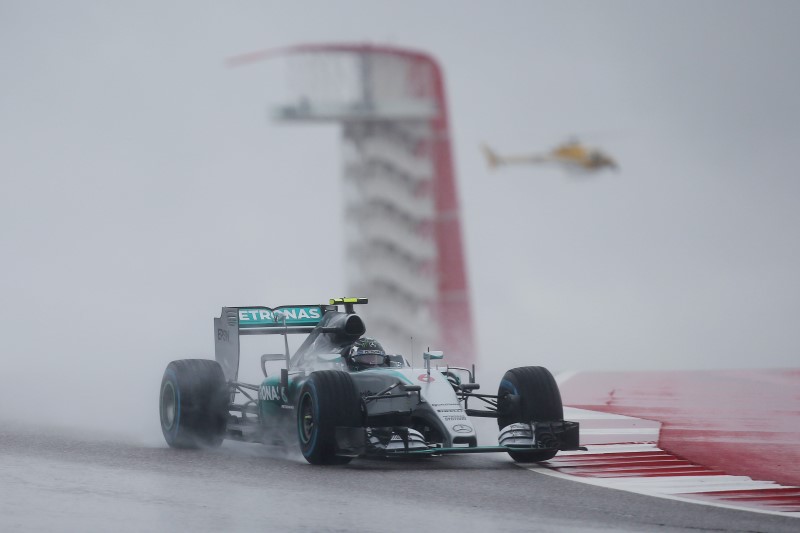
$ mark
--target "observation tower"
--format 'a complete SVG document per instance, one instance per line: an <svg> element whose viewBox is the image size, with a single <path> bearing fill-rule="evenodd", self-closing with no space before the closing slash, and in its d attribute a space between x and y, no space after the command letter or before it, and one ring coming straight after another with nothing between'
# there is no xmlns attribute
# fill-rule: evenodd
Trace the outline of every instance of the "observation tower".
<svg viewBox="0 0 800 533"><path fill-rule="evenodd" d="M286 60L288 85L292 100L273 110L276 121L308 123L333 122L341 124L345 230L345 267L349 296L369 297L370 304L358 310L365 318L369 335L379 339L388 351L408 354L413 337L415 356L428 347L444 350L450 365L467 365L475 362L473 330L443 76L437 61L425 53L400 48L363 44L311 44L257 52L233 58L229 64L238 65L279 57Z"/></svg>

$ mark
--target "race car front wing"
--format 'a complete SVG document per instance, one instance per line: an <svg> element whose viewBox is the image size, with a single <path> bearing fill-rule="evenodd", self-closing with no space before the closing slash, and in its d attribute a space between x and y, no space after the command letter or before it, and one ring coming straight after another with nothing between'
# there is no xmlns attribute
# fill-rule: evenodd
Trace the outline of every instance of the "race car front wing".
<svg viewBox="0 0 800 533"><path fill-rule="evenodd" d="M370 434L363 428L336 427L337 447L340 455L351 456L368 455L389 457L414 456L429 456L459 454L507 452L587 450L578 444L579 423L561 420L563 421L541 422L534 421L530 424L518 423L503 428L499 434L499 446L470 446L442 447L438 445L427 445L417 432L403 428L391 428L396 434L386 439L383 445L379 445L376 429L372 429ZM402 429L409 433L397 432Z"/></svg>

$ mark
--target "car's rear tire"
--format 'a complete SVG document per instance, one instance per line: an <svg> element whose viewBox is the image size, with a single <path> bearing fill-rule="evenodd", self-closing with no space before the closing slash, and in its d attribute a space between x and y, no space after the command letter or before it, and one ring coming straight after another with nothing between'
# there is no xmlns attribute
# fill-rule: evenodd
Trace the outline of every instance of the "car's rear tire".
<svg viewBox="0 0 800 533"><path fill-rule="evenodd" d="M534 420L539 421L555 421L563 419L563 406L559 389L551 373L544 367L534 366L532 367L519 367L507 371L501 380L498 392L498 426L501 430L508 425L516 423L523 423L527 424ZM507 452L516 462L531 462L544 461L556 456L557 450L545 450L543 451L517 452Z"/></svg>
<svg viewBox="0 0 800 533"><path fill-rule="evenodd" d="M220 445L225 435L230 397L229 389L222 369L217 361L201 359L186 359L171 362L166 368L160 388L159 405L162 432L168 445L175 448L187 448L216 447Z"/></svg>
<svg viewBox="0 0 800 533"><path fill-rule="evenodd" d="M337 455L335 430L336 426L357 427L362 425L360 398L352 378L348 373L336 370L326 370L312 373L301 387L296 407L297 416L298 438L302 454L310 464L320 465L347 464L352 458Z"/></svg>

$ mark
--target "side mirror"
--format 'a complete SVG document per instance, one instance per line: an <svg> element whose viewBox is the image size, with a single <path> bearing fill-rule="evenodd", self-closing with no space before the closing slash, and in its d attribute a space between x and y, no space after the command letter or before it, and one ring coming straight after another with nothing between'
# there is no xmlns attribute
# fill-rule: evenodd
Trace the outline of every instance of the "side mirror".
<svg viewBox="0 0 800 533"><path fill-rule="evenodd" d="M425 368L429 376L430 372L431 365L430 360L438 360L443 359L444 355L442 351L430 351L430 350L423 353L423 358L425 362Z"/></svg>

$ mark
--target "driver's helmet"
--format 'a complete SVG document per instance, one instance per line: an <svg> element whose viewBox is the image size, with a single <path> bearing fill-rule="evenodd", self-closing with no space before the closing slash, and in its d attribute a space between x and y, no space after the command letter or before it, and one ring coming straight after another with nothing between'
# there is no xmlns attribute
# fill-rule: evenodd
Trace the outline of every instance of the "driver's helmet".
<svg viewBox="0 0 800 533"><path fill-rule="evenodd" d="M349 349L347 356L348 363L358 368L377 366L385 366L387 363L385 350L377 340L367 337L357 339Z"/></svg>

